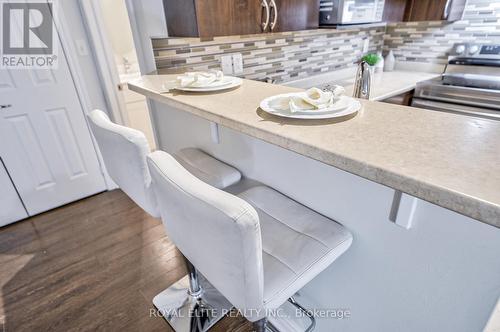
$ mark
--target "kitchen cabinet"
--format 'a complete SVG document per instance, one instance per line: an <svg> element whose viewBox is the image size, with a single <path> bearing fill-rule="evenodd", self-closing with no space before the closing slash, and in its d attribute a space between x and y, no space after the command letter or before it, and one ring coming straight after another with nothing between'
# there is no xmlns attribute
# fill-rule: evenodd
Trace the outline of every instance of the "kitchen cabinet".
<svg viewBox="0 0 500 332"><path fill-rule="evenodd" d="M386 22L400 22L404 20L404 15L408 0L386 0L385 2L383 16L383 21Z"/></svg>
<svg viewBox="0 0 500 332"><path fill-rule="evenodd" d="M269 13L269 9L266 11L259 0L185 0L181 1L175 0L163 0L169 37L205 37L259 33L263 31L261 24Z"/></svg>
<svg viewBox="0 0 500 332"><path fill-rule="evenodd" d="M461 19L465 8L466 0L386 0L384 11L384 21L392 22L407 21L436 21L440 20L455 21Z"/></svg>
<svg viewBox="0 0 500 332"><path fill-rule="evenodd" d="M275 5L275 9L271 11L271 21L269 29L274 32L278 32L300 30L313 29L318 28L319 22L319 0L274 0Z"/></svg>
<svg viewBox="0 0 500 332"><path fill-rule="evenodd" d="M414 90L413 90L394 96L393 96L383 100L383 102L388 103L405 106L410 106L411 104L414 93Z"/></svg>
<svg viewBox="0 0 500 332"><path fill-rule="evenodd" d="M152 130L150 115L148 110L148 106L146 98L144 96L130 90L128 88L125 83L124 87L121 91L125 104L127 112L128 122L131 127L138 130L142 131L145 135L153 151L156 147L156 143L154 139L153 128Z"/></svg>
<svg viewBox="0 0 500 332"><path fill-rule="evenodd" d="M187 0L183 1L173 0L163 0L169 37L198 37L207 38L217 36L239 35L263 33L268 32L301 30L317 28L319 17L319 0Z"/></svg>
<svg viewBox="0 0 500 332"><path fill-rule="evenodd" d="M28 217L28 215L7 171L4 166L3 162L0 159L0 227L11 223Z"/></svg>

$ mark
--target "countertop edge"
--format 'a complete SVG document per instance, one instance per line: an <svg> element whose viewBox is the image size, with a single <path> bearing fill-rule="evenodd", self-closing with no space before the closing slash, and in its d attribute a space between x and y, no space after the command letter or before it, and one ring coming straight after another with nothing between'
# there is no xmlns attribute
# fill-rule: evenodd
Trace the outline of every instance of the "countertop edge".
<svg viewBox="0 0 500 332"><path fill-rule="evenodd" d="M414 85L408 85L396 90L392 90L392 91L382 95L380 95L370 99L372 101L382 101L389 98L411 91L416 88L416 84L412 84Z"/></svg>
<svg viewBox="0 0 500 332"><path fill-rule="evenodd" d="M366 179L402 192L458 213L494 227L500 228L500 208L495 204L471 196L398 174L379 167L368 165L359 160L351 159L339 154L327 152L332 156L328 158L320 157L322 150L316 147L312 150L305 148L311 146L296 140L303 148L292 147L285 142L290 139L281 138L272 133L235 120L229 119L169 98L155 91L134 85L132 81L129 85L129 89L157 101L187 112L250 136L281 147ZM310 152L318 149L317 153Z"/></svg>

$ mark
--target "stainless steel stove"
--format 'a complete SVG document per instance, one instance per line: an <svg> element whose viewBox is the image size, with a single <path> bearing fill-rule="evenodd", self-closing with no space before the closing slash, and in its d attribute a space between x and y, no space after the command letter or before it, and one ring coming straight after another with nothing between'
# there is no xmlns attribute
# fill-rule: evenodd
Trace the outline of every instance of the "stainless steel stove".
<svg viewBox="0 0 500 332"><path fill-rule="evenodd" d="M484 44L462 44L455 44L444 72L440 78L424 81L417 84L413 100L412 106L428 109L455 113L486 118L500 120L500 45Z"/></svg>

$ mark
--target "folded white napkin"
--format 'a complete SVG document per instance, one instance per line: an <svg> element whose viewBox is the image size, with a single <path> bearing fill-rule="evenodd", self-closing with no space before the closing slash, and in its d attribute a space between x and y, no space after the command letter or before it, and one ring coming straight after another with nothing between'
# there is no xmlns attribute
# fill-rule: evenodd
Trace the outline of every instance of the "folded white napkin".
<svg viewBox="0 0 500 332"><path fill-rule="evenodd" d="M331 106L344 94L345 90L342 86L334 86L333 90L329 91L324 91L320 89L313 87L302 93L290 97L289 104L289 108L292 113L294 112L308 110L317 110L327 108Z"/></svg>
<svg viewBox="0 0 500 332"><path fill-rule="evenodd" d="M208 87L214 83L223 80L223 75L222 71L214 71L212 72L189 72L177 77L177 84L181 87Z"/></svg>

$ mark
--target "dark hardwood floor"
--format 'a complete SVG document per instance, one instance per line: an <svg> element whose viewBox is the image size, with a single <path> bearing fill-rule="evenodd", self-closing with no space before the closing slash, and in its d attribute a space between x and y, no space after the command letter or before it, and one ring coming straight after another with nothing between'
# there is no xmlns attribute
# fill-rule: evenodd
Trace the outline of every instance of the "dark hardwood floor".
<svg viewBox="0 0 500 332"><path fill-rule="evenodd" d="M151 317L152 297L182 277L186 273L180 254L165 234L161 222L149 216L120 191L116 190L97 195L42 214L0 229L0 332L26 331L172 331L162 317ZM242 318L225 318L210 331L232 331L241 332L252 331L250 324Z"/></svg>

